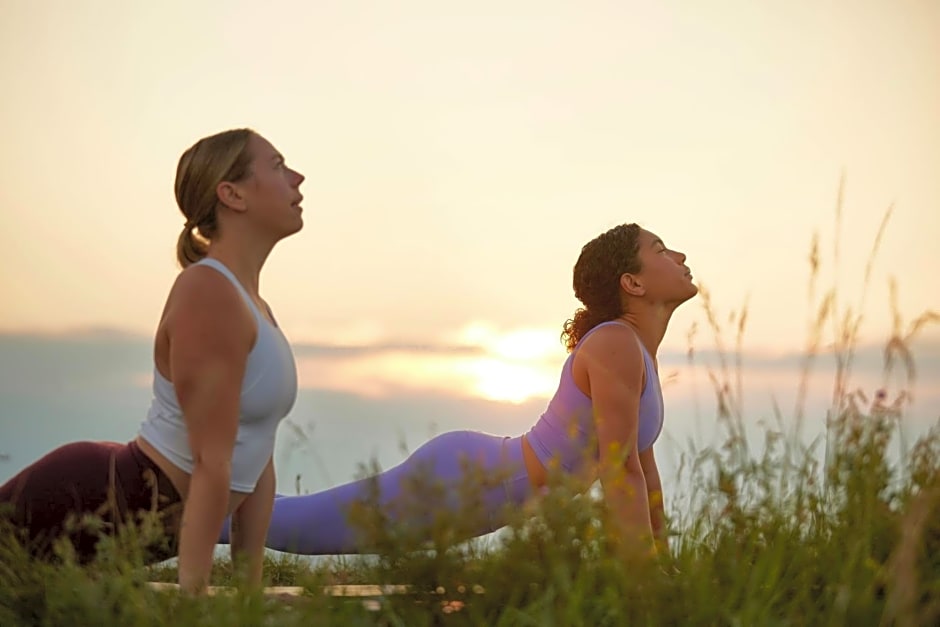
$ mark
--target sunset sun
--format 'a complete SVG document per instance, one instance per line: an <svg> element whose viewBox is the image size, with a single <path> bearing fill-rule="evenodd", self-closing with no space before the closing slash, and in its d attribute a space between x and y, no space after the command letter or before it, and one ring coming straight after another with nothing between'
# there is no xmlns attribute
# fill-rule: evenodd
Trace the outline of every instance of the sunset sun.
<svg viewBox="0 0 940 627"><path fill-rule="evenodd" d="M461 368L471 386L471 393L490 400L517 403L523 402L531 398L550 396L557 382L557 364L550 358L560 350L557 336L548 329L522 329L501 333L484 324L475 323L465 328L460 335L463 341L480 347L486 352L483 356L466 361Z"/></svg>

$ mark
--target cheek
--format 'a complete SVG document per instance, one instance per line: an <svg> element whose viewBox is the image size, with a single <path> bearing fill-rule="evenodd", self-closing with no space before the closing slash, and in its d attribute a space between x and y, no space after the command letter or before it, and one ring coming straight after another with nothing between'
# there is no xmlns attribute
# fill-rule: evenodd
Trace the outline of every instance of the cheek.
<svg viewBox="0 0 940 627"><path fill-rule="evenodd" d="M677 277L675 264L663 256L654 266L650 268L650 273L655 286L668 290L672 289Z"/></svg>
<svg viewBox="0 0 940 627"><path fill-rule="evenodd" d="M268 175L257 174L254 179L254 192L258 195L265 195L268 191L270 187L270 179Z"/></svg>
<svg viewBox="0 0 940 627"><path fill-rule="evenodd" d="M650 270L653 275L660 279L668 275L670 269L673 265L668 258L663 255L659 255L650 265Z"/></svg>

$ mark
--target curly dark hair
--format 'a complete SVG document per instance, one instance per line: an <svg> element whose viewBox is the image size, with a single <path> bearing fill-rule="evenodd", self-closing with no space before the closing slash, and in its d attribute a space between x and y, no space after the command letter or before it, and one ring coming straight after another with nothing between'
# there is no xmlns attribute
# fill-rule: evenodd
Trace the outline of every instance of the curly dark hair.
<svg viewBox="0 0 940 627"><path fill-rule="evenodd" d="M615 226L584 245L573 270L573 286L575 295L584 306L576 311L573 317L565 322L561 337L570 353L587 332L599 324L617 318L623 313L620 289L620 277L626 273L635 273L641 271L641 263L638 255L640 227L635 223Z"/></svg>

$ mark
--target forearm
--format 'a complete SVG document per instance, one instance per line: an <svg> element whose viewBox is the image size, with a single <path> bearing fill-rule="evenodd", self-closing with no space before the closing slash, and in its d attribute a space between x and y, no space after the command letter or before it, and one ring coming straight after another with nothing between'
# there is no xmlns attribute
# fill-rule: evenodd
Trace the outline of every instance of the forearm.
<svg viewBox="0 0 940 627"><path fill-rule="evenodd" d="M262 583L263 575L264 548L267 525L256 527L254 523L247 523L237 516L233 516L231 524L231 557L236 569L244 578L244 582L249 586L256 586Z"/></svg>
<svg viewBox="0 0 940 627"><path fill-rule="evenodd" d="M206 465L197 462L191 477L188 494L184 507L180 533L178 574L180 587L188 593L202 593L208 585L212 569L214 548L228 508L230 471L227 465Z"/></svg>
<svg viewBox="0 0 940 627"><path fill-rule="evenodd" d="M627 556L642 555L656 551L653 544L654 532L651 520L651 512L645 482L641 474L627 473L613 481L608 481L604 488L605 495L612 518L612 523L617 536L615 542Z"/></svg>
<svg viewBox="0 0 940 627"><path fill-rule="evenodd" d="M638 454L640 465L643 471L646 482L646 489L650 512L652 532L658 549L663 551L666 541L666 522L664 510L664 501L662 485L652 446Z"/></svg>
<svg viewBox="0 0 940 627"><path fill-rule="evenodd" d="M254 492L246 498L232 516L231 527L231 550L232 560L245 578L245 582L250 586L260 585L262 581L265 540L271 517L275 490L275 478L273 466L269 463L256 485Z"/></svg>
<svg viewBox="0 0 940 627"><path fill-rule="evenodd" d="M661 547L666 541L666 523L664 509L664 498L661 486L648 486L648 499L651 523L652 534L657 544Z"/></svg>

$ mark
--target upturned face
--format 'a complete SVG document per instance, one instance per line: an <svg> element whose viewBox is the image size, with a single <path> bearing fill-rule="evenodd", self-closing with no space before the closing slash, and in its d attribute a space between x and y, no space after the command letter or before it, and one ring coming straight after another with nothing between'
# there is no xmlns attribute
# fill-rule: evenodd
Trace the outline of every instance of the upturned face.
<svg viewBox="0 0 940 627"><path fill-rule="evenodd" d="M306 179L303 175L287 166L284 158L266 139L254 134L248 143L252 158L249 177L239 184L249 218L261 230L272 233L279 238L292 234L300 230L303 224L301 203L303 199L298 187Z"/></svg>
<svg viewBox="0 0 940 627"><path fill-rule="evenodd" d="M641 265L641 271L628 276L633 278L631 293L653 302L676 306L697 295L698 289L692 282L691 270L685 265L686 255L681 252L669 249L659 236L642 228L638 238L638 255ZM640 293L636 293L637 288Z"/></svg>

